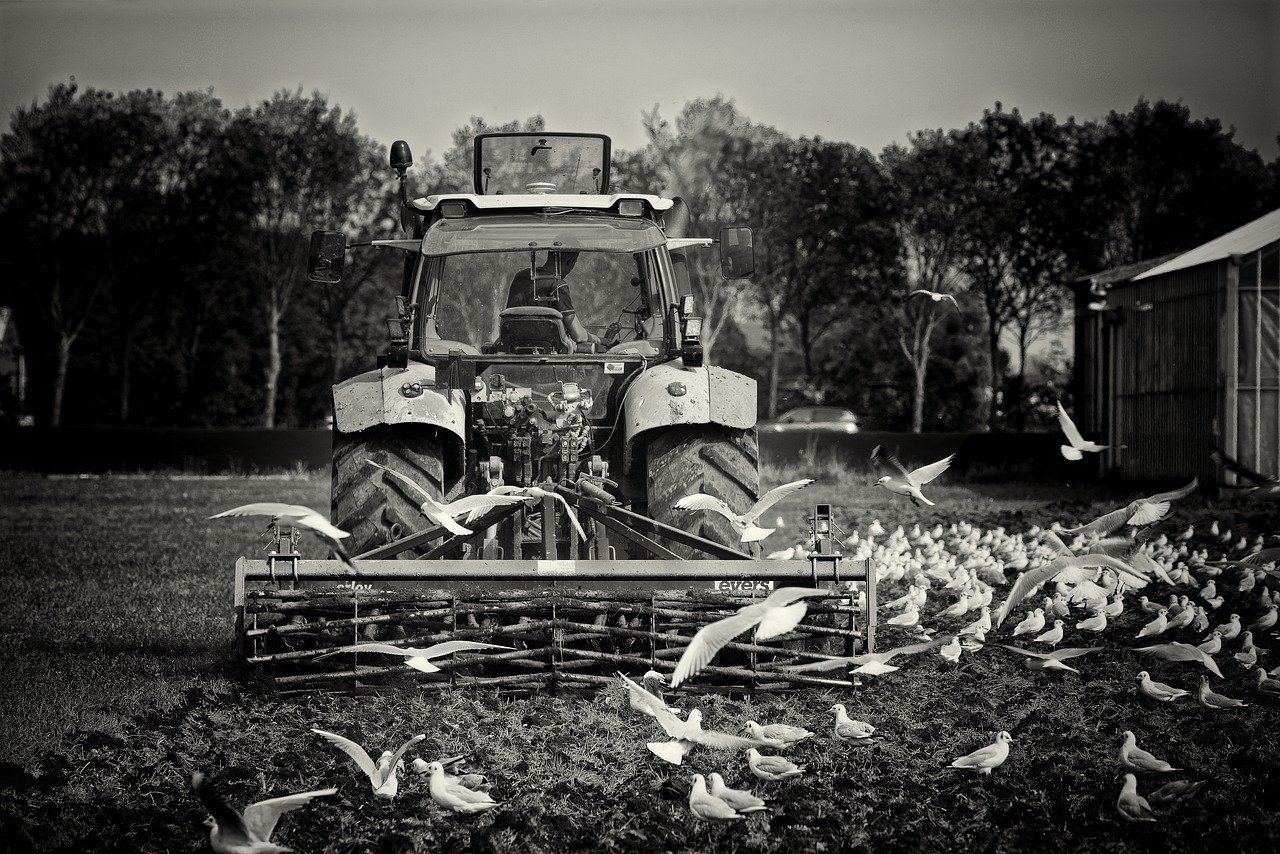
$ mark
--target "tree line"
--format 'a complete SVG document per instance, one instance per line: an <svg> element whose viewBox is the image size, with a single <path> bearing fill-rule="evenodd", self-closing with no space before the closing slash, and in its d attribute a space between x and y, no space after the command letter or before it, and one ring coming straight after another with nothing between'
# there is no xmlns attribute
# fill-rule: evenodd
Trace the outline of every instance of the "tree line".
<svg viewBox="0 0 1280 854"><path fill-rule="evenodd" d="M614 154L614 188L684 196L693 212L689 234L711 236L723 225L748 224L756 229L757 275L747 283L720 280L712 253L693 254L693 279L706 319L703 336L712 360L760 379L762 415L801 401L850 406L865 425L894 429L1021 429L1043 423L1048 402L1067 392L1064 359L1031 360L1034 343L1070 322L1068 282L1082 274L1189 248L1280 205L1280 159L1267 163L1213 118L1195 118L1184 105L1157 100L1084 123L993 107L962 129L920 131L878 153L841 141L794 136L750 120L720 96L692 101L668 120L655 109L641 114L645 145ZM29 380L26 408L39 424L311 426L325 423L331 382L370 367L382 345L401 270L390 253L352 253L343 283L317 286L304 280L307 237L313 228L338 226L355 235L391 235L400 223L384 146L361 133L354 115L318 92L283 91L257 104L230 110L211 92L101 91L68 83L53 86L44 100L15 111L0 141L0 222L8 248L0 257L0 298L23 345ZM474 116L439 156L426 154L412 174L415 194L471 190L471 138L484 130L543 130L546 122L537 116L498 125ZM13 400L0 400L0 419L20 417ZM948 295L948 300L909 295L918 289Z"/></svg>

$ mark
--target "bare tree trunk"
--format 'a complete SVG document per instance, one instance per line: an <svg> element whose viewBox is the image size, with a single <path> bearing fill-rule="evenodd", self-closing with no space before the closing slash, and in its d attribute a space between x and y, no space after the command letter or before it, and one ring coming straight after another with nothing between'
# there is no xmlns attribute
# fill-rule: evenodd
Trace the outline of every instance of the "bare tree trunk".
<svg viewBox="0 0 1280 854"><path fill-rule="evenodd" d="M923 415L925 396L925 382L927 367L927 357L918 356L913 361L914 385L913 390L912 411L911 432L918 434L923 432Z"/></svg>
<svg viewBox="0 0 1280 854"><path fill-rule="evenodd" d="M1025 400L1026 392L1026 381L1027 369L1026 364L1029 345L1028 338L1028 331L1026 327L1020 327L1018 339L1019 357L1019 366L1016 378L1016 412L1015 421L1018 432L1024 432L1026 424Z"/></svg>
<svg viewBox="0 0 1280 854"><path fill-rule="evenodd" d="M276 423L276 408L278 384L282 366L280 335L281 312L278 303L272 299L268 305L267 335L268 339L268 359L264 380L264 406L262 424L266 429L274 428Z"/></svg>
<svg viewBox="0 0 1280 854"><path fill-rule="evenodd" d="M988 432L996 432L999 427L999 396L1002 376L999 364L999 344L1000 330L998 326L988 323L990 372L989 376L990 388L990 399L988 417Z"/></svg>
<svg viewBox="0 0 1280 854"><path fill-rule="evenodd" d="M340 323L334 323L331 328L332 380L335 384L341 380L344 361L343 350L344 336Z"/></svg>
<svg viewBox="0 0 1280 854"><path fill-rule="evenodd" d="M55 355L55 372L53 380L52 396L50 412L50 426L57 427L61 425L63 400L71 350L72 340L63 334L59 338Z"/></svg>
<svg viewBox="0 0 1280 854"><path fill-rule="evenodd" d="M780 364L779 341L780 324L775 321L771 327L771 344L769 382L768 417L772 419L777 417L778 377Z"/></svg>
<svg viewBox="0 0 1280 854"><path fill-rule="evenodd" d="M132 329L128 329L123 336L120 361L119 409L118 413L120 424L127 424L130 413L130 375L133 344L133 336Z"/></svg>

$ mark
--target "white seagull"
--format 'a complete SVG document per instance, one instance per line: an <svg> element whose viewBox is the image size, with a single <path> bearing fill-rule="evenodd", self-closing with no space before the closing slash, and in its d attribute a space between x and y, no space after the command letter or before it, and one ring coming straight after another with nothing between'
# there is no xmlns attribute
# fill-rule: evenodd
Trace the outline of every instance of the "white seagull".
<svg viewBox="0 0 1280 854"><path fill-rule="evenodd" d="M443 527L453 535L469 535L474 532L455 521L457 517L474 513L481 515L496 506L523 503L527 497L487 493L462 497L452 502L443 503L406 476L374 461L365 459L367 463L396 479L408 487L423 499L419 510L434 523Z"/></svg>
<svg viewBox="0 0 1280 854"><path fill-rule="evenodd" d="M1060 450L1064 458L1071 461L1078 461L1082 459L1084 452L1098 453L1112 446L1098 444L1094 442L1085 440L1071 418L1059 402L1057 404L1059 424L1069 444L1060 445ZM1121 445L1116 448L1126 447Z"/></svg>
<svg viewBox="0 0 1280 854"><path fill-rule="evenodd" d="M927 296L935 303L945 300L949 300L958 310L959 306L953 294L931 291L923 288L914 290L908 296L908 300L918 295L923 295Z"/></svg>
<svg viewBox="0 0 1280 854"><path fill-rule="evenodd" d="M954 458L954 454L933 463L908 471L892 452L882 450L882 446L877 445L872 451L871 458L873 462L882 457L901 473L902 477L898 478L888 475L881 477L876 485L896 494L908 496L916 507L923 505L934 506L934 502L926 498L922 493L920 488L935 479L948 469Z"/></svg>
<svg viewBox="0 0 1280 854"><path fill-rule="evenodd" d="M398 771L404 755L410 748L426 738L424 734L416 735L401 745L395 753L384 751L376 763L360 745L340 735L313 728L312 732L332 743L349 756L369 779L374 795L379 798L389 800L395 798L398 792Z"/></svg>
<svg viewBox="0 0 1280 854"><path fill-rule="evenodd" d="M359 643L342 647L316 657L317 660L344 653L377 653L405 657L405 664L423 673L432 673L439 672L440 668L433 665L430 660L461 651L488 649L514 649L510 647L464 640L448 641L425 648L407 647L400 647L384 643Z"/></svg>
<svg viewBox="0 0 1280 854"><path fill-rule="evenodd" d="M683 497L674 504L675 509L687 511L707 511L716 513L728 520L739 533L741 542L749 543L761 541L773 533L776 528L763 528L758 525L761 516L780 500L812 484L814 479L803 479L781 485L770 490L742 515L737 514L721 498L700 493Z"/></svg>
<svg viewBox="0 0 1280 854"><path fill-rule="evenodd" d="M320 537L340 560L352 569L357 569L340 541L350 536L349 532L339 529L320 513L305 506L271 502L259 502L239 506L208 517L212 519L259 516L271 517L268 531L278 530L282 526L308 530Z"/></svg>
<svg viewBox="0 0 1280 854"><path fill-rule="evenodd" d="M681 657L671 679L671 687L677 687L701 671L724 646L738 636L752 628L756 629L756 640L761 641L781 636L792 630L805 616L807 605L803 600L808 597L825 596L829 592L823 589L784 587L776 590L763 600L740 608L735 614L702 627L692 638Z"/></svg>
<svg viewBox="0 0 1280 854"><path fill-rule="evenodd" d="M191 787L210 815L206 822L210 829L210 845L217 854L278 854L292 850L287 847L271 842L270 838L281 815L309 804L314 798L332 795L338 792L336 788L304 792L260 801L246 807L242 814L234 808L226 798L206 781L203 773L197 772L192 775Z"/></svg>

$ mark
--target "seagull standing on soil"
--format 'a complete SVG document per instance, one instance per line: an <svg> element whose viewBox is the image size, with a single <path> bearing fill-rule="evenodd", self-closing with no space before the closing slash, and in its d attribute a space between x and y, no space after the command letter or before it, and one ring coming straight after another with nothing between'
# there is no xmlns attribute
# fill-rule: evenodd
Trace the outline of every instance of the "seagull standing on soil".
<svg viewBox="0 0 1280 854"><path fill-rule="evenodd" d="M883 451L879 445L873 449L871 456L873 462L882 457L898 470L902 477L886 475L880 478L876 485L884 488L891 492L908 497L915 506L934 506L934 502L925 497L921 491L921 487L931 482L948 469L954 458L954 454L931 464L909 471L901 464L892 452Z"/></svg>
<svg viewBox="0 0 1280 854"><path fill-rule="evenodd" d="M1152 680L1146 670L1138 672L1139 693L1151 699L1163 702L1171 702L1184 696L1188 696L1189 692Z"/></svg>
<svg viewBox="0 0 1280 854"><path fill-rule="evenodd" d="M1147 800L1138 794L1136 776L1131 773L1125 773L1124 782L1117 800L1117 809L1122 817L1131 822L1155 822L1156 818Z"/></svg>
<svg viewBox="0 0 1280 854"><path fill-rule="evenodd" d="M524 503L526 497L488 493L463 497L448 503L441 502L410 478L374 461L366 459L367 463L399 481L423 499L419 510L434 523L445 528L449 533L458 536L470 535L474 532L455 521L457 517L477 513L481 515L497 506Z"/></svg>
<svg viewBox="0 0 1280 854"><path fill-rule="evenodd" d="M753 738L763 742L778 742L782 746L790 746L813 736L812 732L802 727L798 727L786 724L775 724L761 725L753 720L748 720L744 725Z"/></svg>
<svg viewBox="0 0 1280 854"><path fill-rule="evenodd" d="M1209 687L1206 677L1202 676L1198 690L1198 702L1203 707L1215 710L1235 708L1246 708L1247 704L1240 700L1215 693Z"/></svg>
<svg viewBox="0 0 1280 854"><path fill-rule="evenodd" d="M776 528L762 528L757 524L761 516L780 500L814 483L814 479L803 479L782 485L770 490L743 514L737 514L720 498L700 493L687 496L678 500L674 505L675 509L687 511L707 511L716 513L727 519L739 533L741 542L747 543L758 542L766 538L774 532Z"/></svg>
<svg viewBox="0 0 1280 854"><path fill-rule="evenodd" d="M835 720L833 732L837 739L848 741L863 741L872 737L877 729L872 724L849 718L845 706L841 704L835 704L829 710L835 714Z"/></svg>
<svg viewBox="0 0 1280 854"><path fill-rule="evenodd" d="M1064 634L1063 630L1064 622L1060 618L1054 621L1053 627L1034 638L1032 642L1038 642L1047 644L1052 648L1062 641Z"/></svg>
<svg viewBox="0 0 1280 854"><path fill-rule="evenodd" d="M775 782L802 775L805 770L804 766L799 766L784 757L779 756L763 755L755 748L751 748L748 752L748 764L751 771L758 778L768 782Z"/></svg>
<svg viewBox="0 0 1280 854"><path fill-rule="evenodd" d="M703 774L694 774L688 801L691 813L696 817L707 821L718 822L740 820L745 818L725 801L712 795L707 791Z"/></svg>
<svg viewBox="0 0 1280 854"><path fill-rule="evenodd" d="M320 537L339 560L353 570L358 571L340 541L350 536L349 532L339 529L321 514L305 506L271 502L260 502L243 505L214 515L209 519L256 516L271 517L267 531L278 531L280 527L291 527L310 531Z"/></svg>
<svg viewBox="0 0 1280 854"><path fill-rule="evenodd" d="M1173 767L1167 762L1157 758L1137 746L1136 738L1133 732L1126 730L1123 734L1118 756L1120 764L1127 770L1142 773L1165 773L1181 770Z"/></svg>
<svg viewBox="0 0 1280 854"><path fill-rule="evenodd" d="M1036 633L1040 632L1044 628L1045 620L1044 611L1040 608L1036 608L1025 617L1014 629L1013 636L1016 637L1023 634Z"/></svg>
<svg viewBox="0 0 1280 854"><path fill-rule="evenodd" d="M973 770L984 775L989 775L993 769L1003 764L1009 755L1009 745L1013 740L1009 732L1001 730L997 735L994 743L983 747L953 761L948 767L956 769Z"/></svg>
<svg viewBox="0 0 1280 854"><path fill-rule="evenodd" d="M671 680L672 687L677 687L703 670L722 648L736 637L753 628L758 641L768 640L789 633L804 617L808 606L803 600L809 597L827 596L829 592L824 589L785 587L776 590L763 600L740 608L735 614L702 627L693 636L677 664Z"/></svg>
<svg viewBox="0 0 1280 854"><path fill-rule="evenodd" d="M395 798L398 792L398 774L404 754L412 747L426 738L424 734L416 735L401 745L395 753L384 751L376 763L360 745L340 735L313 728L312 732L333 744L349 756L368 778L375 796L382 799L390 800Z"/></svg>
<svg viewBox="0 0 1280 854"><path fill-rule="evenodd" d="M469 789L445 773L443 765L439 762L430 762L426 768L430 775L429 792L433 801L439 805L454 812L469 814L484 812L495 808L500 805L486 792Z"/></svg>
<svg viewBox="0 0 1280 854"><path fill-rule="evenodd" d="M738 812L744 815L768 810L766 801L750 792L726 786L721 775L714 772L709 775L711 795L723 801Z"/></svg>
<svg viewBox="0 0 1280 854"><path fill-rule="evenodd" d="M243 814L237 811L224 796L213 787L199 771L192 775L191 784L193 791L211 815L206 822L210 827L210 845L217 854L281 854L292 850L287 847L271 842L270 838L281 815L306 805L316 798L336 794L337 788L311 791L259 801L245 808Z"/></svg>

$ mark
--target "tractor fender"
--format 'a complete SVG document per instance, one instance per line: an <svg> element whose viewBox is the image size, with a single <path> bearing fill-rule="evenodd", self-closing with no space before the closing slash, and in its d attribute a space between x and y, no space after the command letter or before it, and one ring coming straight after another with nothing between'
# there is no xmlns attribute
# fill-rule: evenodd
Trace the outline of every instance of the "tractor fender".
<svg viewBox="0 0 1280 854"><path fill-rule="evenodd" d="M629 449L633 440L650 430L677 425L712 424L742 429L754 428L757 418L756 383L754 379L723 368L711 366L684 367L678 359L652 367L643 372L627 391L624 407L624 433Z"/></svg>
<svg viewBox="0 0 1280 854"><path fill-rule="evenodd" d="M466 407L464 394L459 390L435 387L436 371L433 366L410 362L407 368L382 367L355 376L333 385L334 422L337 432L352 433L380 425L409 424L425 424L441 428L465 442Z"/></svg>

